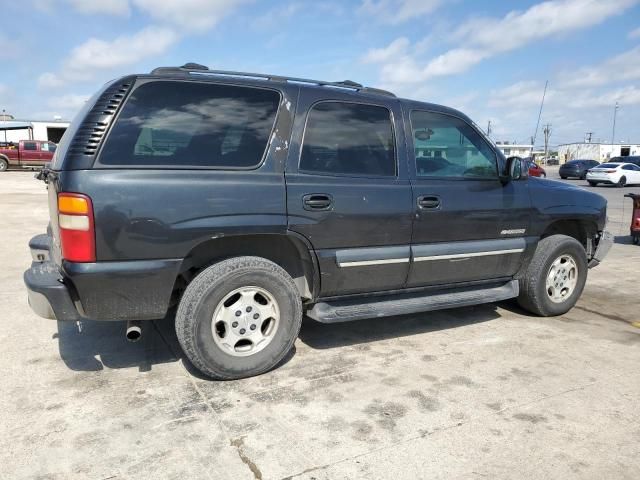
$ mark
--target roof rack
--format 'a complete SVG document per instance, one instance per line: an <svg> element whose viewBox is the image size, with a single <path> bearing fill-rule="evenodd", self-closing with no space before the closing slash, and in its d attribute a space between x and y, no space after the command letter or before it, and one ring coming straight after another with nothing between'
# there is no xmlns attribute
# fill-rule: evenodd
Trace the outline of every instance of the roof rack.
<svg viewBox="0 0 640 480"><path fill-rule="evenodd" d="M334 82L284 76L266 74L218 70L212 70L203 65L195 63L187 63L180 67L158 67L151 71L151 74L157 75L170 74L192 74L213 75L259 79L270 81L291 83L306 84L351 90L358 92L375 94L387 96L396 97L394 93L384 90L370 87L366 87L356 82L349 80Z"/></svg>

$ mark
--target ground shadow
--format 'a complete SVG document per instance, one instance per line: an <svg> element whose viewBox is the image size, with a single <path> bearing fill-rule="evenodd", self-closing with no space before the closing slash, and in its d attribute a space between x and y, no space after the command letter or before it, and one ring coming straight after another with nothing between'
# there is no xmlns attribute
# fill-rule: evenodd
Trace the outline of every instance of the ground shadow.
<svg viewBox="0 0 640 480"><path fill-rule="evenodd" d="M299 337L302 342L314 349L328 349L414 335L459 327L494 320L500 318L496 304L485 304L469 307L382 318L376 318L351 322L324 324L305 317Z"/></svg>
<svg viewBox="0 0 640 480"><path fill-rule="evenodd" d="M55 336L59 343L59 351L61 358L68 368L77 371L98 371L104 369L137 368L142 372L150 371L154 365L174 362L181 360L185 368L191 375L204 380L210 380L194 367L183 353L175 332L175 309L162 319L141 322L143 331L141 339L133 344L125 339L126 321L83 321L81 332L74 322L58 322L58 332ZM294 347L277 366L281 366L291 360L295 354Z"/></svg>
<svg viewBox="0 0 640 480"><path fill-rule="evenodd" d="M614 239L614 243L618 244L622 244L629 245L633 244L631 235L621 235L619 236L615 236Z"/></svg>
<svg viewBox="0 0 640 480"><path fill-rule="evenodd" d="M83 322L81 332L74 322L58 322L58 331L56 335L59 343L60 356L69 369L80 371L97 371L106 368L123 368L138 367L140 371L150 371L154 365L178 361L182 355L173 326L173 315L169 315L163 319L142 322L143 335L139 341L134 343L128 342L125 337L126 323L121 321L89 321Z"/></svg>

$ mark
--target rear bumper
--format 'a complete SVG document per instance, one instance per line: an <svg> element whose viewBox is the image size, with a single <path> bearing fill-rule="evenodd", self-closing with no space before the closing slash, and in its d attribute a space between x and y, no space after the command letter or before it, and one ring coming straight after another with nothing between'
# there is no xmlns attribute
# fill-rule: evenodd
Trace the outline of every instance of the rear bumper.
<svg viewBox="0 0 640 480"><path fill-rule="evenodd" d="M33 262L31 268L25 271L23 278L28 292L28 301L30 306L35 313L43 318L54 319L64 321L74 321L82 319L71 297L70 292L57 266L49 261L45 262Z"/></svg>
<svg viewBox="0 0 640 480"><path fill-rule="evenodd" d="M588 267L592 268L600 264L603 259L605 258L612 246L614 241L614 236L608 231L604 230L601 234L597 245L595 253L593 257L590 261Z"/></svg>
<svg viewBox="0 0 640 480"><path fill-rule="evenodd" d="M63 261L60 267L49 259L49 236L35 236L29 243L34 261L23 277L28 293L29 303L33 311L40 316L61 321L74 321L86 319L99 320L137 320L161 318L166 315L175 283L182 261L181 259L171 259L113 262L77 263Z"/></svg>

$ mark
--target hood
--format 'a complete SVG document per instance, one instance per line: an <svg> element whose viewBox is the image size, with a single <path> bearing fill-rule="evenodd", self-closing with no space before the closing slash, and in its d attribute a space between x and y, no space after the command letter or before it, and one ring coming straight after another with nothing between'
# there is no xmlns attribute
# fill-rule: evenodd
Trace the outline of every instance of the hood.
<svg viewBox="0 0 640 480"><path fill-rule="evenodd" d="M530 182L530 188L532 203L541 213L553 216L559 216L568 219L582 217L588 217L598 224L600 230L604 229L606 222L606 214L607 202L605 198L598 194L574 185L554 180L536 179Z"/></svg>

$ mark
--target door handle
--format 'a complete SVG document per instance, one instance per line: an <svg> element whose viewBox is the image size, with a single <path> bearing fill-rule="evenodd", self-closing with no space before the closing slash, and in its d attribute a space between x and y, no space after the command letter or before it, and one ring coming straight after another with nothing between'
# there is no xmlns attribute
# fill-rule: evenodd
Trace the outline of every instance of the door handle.
<svg viewBox="0 0 640 480"><path fill-rule="evenodd" d="M327 194L308 194L303 196L303 205L305 210L318 211L329 210L333 204L333 200L331 196Z"/></svg>
<svg viewBox="0 0 640 480"><path fill-rule="evenodd" d="M427 195L418 197L417 204L420 209L436 209L440 207L441 203L440 198L434 195Z"/></svg>

